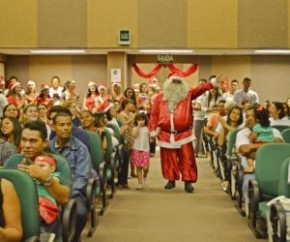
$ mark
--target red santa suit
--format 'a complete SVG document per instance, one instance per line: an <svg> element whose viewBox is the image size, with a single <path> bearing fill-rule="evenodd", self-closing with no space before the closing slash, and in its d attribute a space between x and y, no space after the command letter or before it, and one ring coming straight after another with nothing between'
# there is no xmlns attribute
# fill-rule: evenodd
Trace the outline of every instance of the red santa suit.
<svg viewBox="0 0 290 242"><path fill-rule="evenodd" d="M210 83L206 83L191 89L190 89L185 99L179 102L176 107L174 112L169 112L167 102L163 100L163 93L160 93L156 98L151 112L149 124L150 135L157 138L157 143L160 147L161 163L162 173L164 178L171 181L180 180L180 172L182 177L182 181L196 182L197 178L197 168L194 154L194 150L192 142L194 138L192 131L193 118L192 111L192 100L196 98L214 86Z"/></svg>

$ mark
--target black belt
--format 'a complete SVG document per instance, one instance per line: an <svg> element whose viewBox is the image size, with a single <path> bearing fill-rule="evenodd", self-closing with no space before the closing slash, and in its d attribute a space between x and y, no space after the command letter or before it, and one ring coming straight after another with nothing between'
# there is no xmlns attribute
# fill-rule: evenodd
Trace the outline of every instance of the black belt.
<svg viewBox="0 0 290 242"><path fill-rule="evenodd" d="M179 134L184 132L187 131L191 130L191 128L187 129L178 131L177 130L169 131L169 133L174 134Z"/></svg>

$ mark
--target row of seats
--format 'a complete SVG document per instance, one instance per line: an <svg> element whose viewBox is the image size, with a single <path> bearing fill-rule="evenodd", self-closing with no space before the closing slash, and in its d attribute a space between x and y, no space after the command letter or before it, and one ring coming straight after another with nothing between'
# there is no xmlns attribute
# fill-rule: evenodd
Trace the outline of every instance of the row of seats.
<svg viewBox="0 0 290 242"><path fill-rule="evenodd" d="M115 176L116 178L122 161L122 138L114 124L109 126L114 129L116 137L119 139L120 143L117 149L113 147L112 138L109 131L105 129L105 136L107 140L107 148L104 154L102 151L102 143L101 138L97 133L90 131L86 131L89 136L90 144L90 152L93 169L99 174L98 178L90 178L86 188L86 195L87 207L89 212L88 221L89 230L86 236L91 237L96 229L98 224L98 215L103 215L108 204L108 198L113 198L116 190L115 187ZM22 241L39 241L41 236L41 241L46 241L49 234L40 233L40 224L38 208L38 196L35 184L29 175L21 171L13 169L0 169L0 177L8 180L13 183L19 198L21 207L21 215L23 230L23 237ZM74 230L76 222L76 201L71 198L67 204L61 208L61 229L60 234L56 237L55 241L71 242L74 234ZM97 208L96 201L101 200L101 205ZM109 195L107 192L109 185L111 187ZM61 159L65 159L59 155L54 155Z"/></svg>
<svg viewBox="0 0 290 242"><path fill-rule="evenodd" d="M290 199L290 186L288 176L288 168L290 164L290 130L289 126L272 126L280 131L285 143L276 143L266 144L260 147L257 151L255 164L254 179L249 180L248 194L244 197L243 190L243 186L245 174L242 167L240 158L236 150L235 146L237 134L240 130L235 130L230 135L227 144L227 149L223 150L212 141L208 142L211 160L211 164L218 177L223 181L228 180L229 184L228 194L234 201L236 207L241 215L246 216L248 223L256 238L269 238L269 241L279 242L284 241L286 242L290 235L287 235L287 227L286 223L287 219L285 208L276 202L268 202L280 196Z"/></svg>

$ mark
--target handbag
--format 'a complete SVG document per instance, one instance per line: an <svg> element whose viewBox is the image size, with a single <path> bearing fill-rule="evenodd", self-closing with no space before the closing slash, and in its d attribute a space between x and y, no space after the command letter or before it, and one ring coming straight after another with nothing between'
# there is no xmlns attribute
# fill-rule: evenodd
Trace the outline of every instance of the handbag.
<svg viewBox="0 0 290 242"><path fill-rule="evenodd" d="M40 197L39 200L39 209L40 217L43 222L47 224L51 224L52 223L57 219L59 212L59 210L56 204L55 204L47 198L45 197Z"/></svg>

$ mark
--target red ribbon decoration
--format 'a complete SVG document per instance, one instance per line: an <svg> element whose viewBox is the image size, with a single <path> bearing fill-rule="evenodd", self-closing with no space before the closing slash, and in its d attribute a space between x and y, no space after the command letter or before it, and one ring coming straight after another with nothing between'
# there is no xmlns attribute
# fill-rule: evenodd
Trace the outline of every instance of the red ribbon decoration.
<svg viewBox="0 0 290 242"><path fill-rule="evenodd" d="M169 73L168 77L175 75L182 77L186 77L194 73L198 70L198 66L197 64L193 64L184 72L177 67L173 64L165 64L167 65L158 64L148 73L147 74L143 72L140 67L136 64L134 64L132 65L136 73L140 76L144 78L148 78L149 79L155 76L159 71L162 67L162 66L167 67L168 67L171 72L172 73Z"/></svg>
<svg viewBox="0 0 290 242"><path fill-rule="evenodd" d="M167 64L167 67L170 69L171 73L169 73L168 77L170 77L174 75L176 75L182 77L186 77L196 72L198 68L198 65L197 64L193 64L184 72L177 67L173 64Z"/></svg>
<svg viewBox="0 0 290 242"><path fill-rule="evenodd" d="M162 65L160 64L158 64L148 73L147 74L143 72L144 71L139 68L137 64L133 64L133 67L137 74L142 77L144 78L148 78L149 79L155 76L159 71L162 67Z"/></svg>

